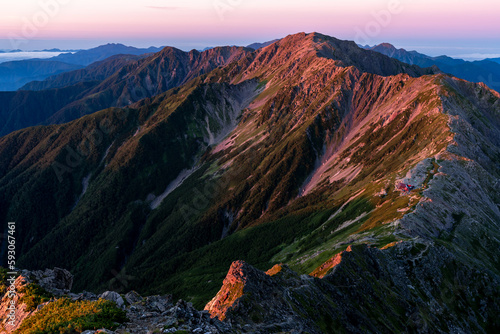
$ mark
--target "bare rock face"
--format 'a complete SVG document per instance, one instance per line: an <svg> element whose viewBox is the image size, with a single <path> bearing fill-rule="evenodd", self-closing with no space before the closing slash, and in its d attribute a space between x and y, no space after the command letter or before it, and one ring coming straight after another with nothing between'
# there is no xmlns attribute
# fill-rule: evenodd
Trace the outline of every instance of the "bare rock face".
<svg viewBox="0 0 500 334"><path fill-rule="evenodd" d="M210 314L205 311L199 311L193 308L192 304L181 300L174 303L171 295L142 297L136 293L132 293L133 297L128 293L125 298L138 300L126 307L127 315L129 321L112 333L129 334L156 333L175 333L179 332L194 333L232 333L233 331L230 324L225 324L217 319L211 319ZM88 334L100 333L92 331Z"/></svg>
<svg viewBox="0 0 500 334"><path fill-rule="evenodd" d="M266 272L267 275L272 276L276 275L277 274L283 270L283 264L277 264L272 267L272 268L267 271Z"/></svg>
<svg viewBox="0 0 500 334"><path fill-rule="evenodd" d="M308 319L303 317L295 311L297 306L301 308L300 304L291 293L290 289L299 287L310 288L313 278L306 276L301 277L284 265L278 265L269 270L267 274L242 261L234 261L231 266L220 291L205 307L206 311L210 312L211 316L232 324L233 328L247 332L273 332L279 329L285 331L319 333L314 324ZM320 299L320 292L313 287L312 292Z"/></svg>
<svg viewBox="0 0 500 334"><path fill-rule="evenodd" d="M133 304L139 302L143 299L138 293L134 291L131 291L126 294L125 295L124 297L128 304Z"/></svg>
<svg viewBox="0 0 500 334"><path fill-rule="evenodd" d="M72 287L73 283L73 276L68 270L55 267L54 269L50 269L34 271L23 271L22 276L26 277L31 282L35 282L47 291L51 293L56 296L61 296L69 293Z"/></svg>
<svg viewBox="0 0 500 334"><path fill-rule="evenodd" d="M494 275L479 272L463 262L444 247L423 240L398 242L384 250L364 245L354 246L342 253L339 262L334 256L320 272L327 270L333 262L338 262L322 279L298 275L285 266L271 277L241 261L234 261L218 294L206 307L212 317L221 317L236 330L249 333L288 332L331 333L338 332L361 333L450 333L489 333L500 326L497 315L500 310L496 301L500 296L500 283Z"/></svg>
<svg viewBox="0 0 500 334"><path fill-rule="evenodd" d="M266 275L264 273L257 270L243 261L236 261L233 262L225 279L224 278L223 286L216 296L205 306L205 310L210 312L213 317L217 316L220 320L224 320L228 311L232 308L236 308L237 307L241 297L246 293L251 291L258 290L251 284L264 284L268 283Z"/></svg>

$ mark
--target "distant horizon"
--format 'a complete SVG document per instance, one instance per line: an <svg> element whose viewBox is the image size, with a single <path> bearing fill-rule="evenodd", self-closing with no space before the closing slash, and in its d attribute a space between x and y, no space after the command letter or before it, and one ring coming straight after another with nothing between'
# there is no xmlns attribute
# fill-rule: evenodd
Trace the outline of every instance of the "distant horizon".
<svg viewBox="0 0 500 334"><path fill-rule="evenodd" d="M464 58L479 58L483 55L500 55L499 21L500 3L495 0L480 0L473 2L446 0L439 1L423 0L417 3L401 0L358 0L354 3L336 2L324 0L311 0L306 4L297 0L280 1L254 0L250 1L238 0L146 0L142 2L110 0L26 0L22 2L10 2L3 5L0 17L0 49L42 50L55 48L64 49L87 49L109 43L119 43L138 47L161 46L173 46L185 51L223 45L244 45L276 39L302 31L311 32L315 31L344 40L351 40L363 45L374 45L387 42L410 51L414 50L432 56L445 55Z"/></svg>
<svg viewBox="0 0 500 334"><path fill-rule="evenodd" d="M121 44L128 46L139 48L160 47L174 47L187 52L194 49L199 50L220 46L236 45L241 46L246 46L255 43L263 43L271 40L280 39L286 37L287 35L279 37L271 38L263 40L249 39L238 42L234 40L230 40L226 43L220 42L221 43L204 44L204 42L177 41L173 41L169 44L167 39L162 44L161 40L133 40L129 41L125 40L114 41L102 40L33 40L23 48L19 48L24 52L37 52L45 50L58 49L64 51L86 50L108 44ZM383 43L390 43L398 49L402 48L408 51L416 51L423 54L434 57L439 56L444 56L471 61L500 57L500 47L482 47L477 45L478 41L472 46L461 46L456 44L451 46L425 45L415 45L409 41L406 45L391 41L382 41L369 45L374 46ZM10 41L0 39L0 51L9 51L13 50L8 47ZM340 38L334 35L326 34L333 37Z"/></svg>

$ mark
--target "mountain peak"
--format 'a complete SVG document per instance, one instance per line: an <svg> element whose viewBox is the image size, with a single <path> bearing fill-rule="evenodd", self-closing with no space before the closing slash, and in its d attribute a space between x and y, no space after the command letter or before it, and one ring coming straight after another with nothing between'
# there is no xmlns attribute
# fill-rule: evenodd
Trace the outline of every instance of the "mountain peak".
<svg viewBox="0 0 500 334"><path fill-rule="evenodd" d="M262 69L263 62L267 62L269 66L264 66L275 74L281 66L284 72L289 73L296 72L291 69L301 65L308 66L320 59L321 64L317 62L316 67L325 67L331 69L334 67L355 67L360 71L384 76L395 75L403 73L407 74L413 77L417 77L423 75L436 73L431 69L423 69L416 66L408 65L374 51L362 49L355 42L342 40L316 32L308 33L301 32L296 34L290 35L268 46L256 51L257 53L254 67L258 67Z"/></svg>
<svg viewBox="0 0 500 334"><path fill-rule="evenodd" d="M396 50L396 47L393 45L389 43L382 43L380 44L375 46L374 48L379 47L381 47L389 49Z"/></svg>
<svg viewBox="0 0 500 334"><path fill-rule="evenodd" d="M353 42L340 40L336 38L329 36L316 32L307 33L303 32L299 32L301 33L293 34L289 35L282 39L277 41L276 43L281 44L294 44L298 46L305 43L309 44L311 43L315 44L319 44L327 42L334 43L346 43L355 45L355 43Z"/></svg>

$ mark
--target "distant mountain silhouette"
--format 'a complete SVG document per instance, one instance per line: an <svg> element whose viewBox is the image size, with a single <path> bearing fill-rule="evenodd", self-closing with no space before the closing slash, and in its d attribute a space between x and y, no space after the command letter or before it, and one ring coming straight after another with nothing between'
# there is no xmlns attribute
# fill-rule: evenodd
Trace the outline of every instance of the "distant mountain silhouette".
<svg viewBox="0 0 500 334"><path fill-rule="evenodd" d="M272 44L278 41L280 39L276 39L274 40L261 43L254 43L247 46L247 47L252 49L257 50L264 47Z"/></svg>
<svg viewBox="0 0 500 334"><path fill-rule="evenodd" d="M83 66L75 64L70 64L58 61L45 61L37 59L33 60L11 61L0 64L0 91L14 91L30 81L38 80L42 80L50 76L59 74L65 72L79 69L83 67Z"/></svg>
<svg viewBox="0 0 500 334"><path fill-rule="evenodd" d="M486 59L486 60L498 63L500 64L500 58L490 58Z"/></svg>
<svg viewBox="0 0 500 334"><path fill-rule="evenodd" d="M172 47L166 47L160 52L148 56L118 55L109 58L103 61L94 63L83 69L60 74L43 81L31 82L16 92L0 92L0 126L0 136L25 127L42 124L64 123L99 110L114 106L123 107L147 97L152 97L184 83L200 75L208 73L218 67L247 56L251 53L251 49L240 47L217 47L201 53L193 49L188 53ZM53 99L57 99L57 103L53 103Z"/></svg>
<svg viewBox="0 0 500 334"><path fill-rule="evenodd" d="M97 80L101 81L109 77L122 67L142 58L144 56L130 55L114 55L104 60L95 62L85 68L63 73L49 77L42 81L32 81L20 88L20 90L33 90L37 91L55 88L60 88L76 84L80 82Z"/></svg>
<svg viewBox="0 0 500 334"><path fill-rule="evenodd" d="M482 82L486 84L491 88L500 91L500 58L491 59L487 59L480 61L467 61L460 59L456 59L446 56L433 57L413 51L408 51L404 49L398 49L391 44L387 43L383 43L372 47L364 47L367 49L378 52L391 57L412 65L417 65L421 67L427 67L436 66L442 71L472 82Z"/></svg>
<svg viewBox="0 0 500 334"><path fill-rule="evenodd" d="M31 81L40 81L54 75L82 68L92 63L103 60L109 57L120 54L139 55L158 52L163 48L152 47L143 49L127 46L120 44L107 44L92 49L79 51L75 53L66 53L47 59L36 59L7 62L0 64L0 91L15 91Z"/></svg>
<svg viewBox="0 0 500 334"><path fill-rule="evenodd" d="M65 53L48 59L52 61L59 61L72 64L76 64L86 66L94 62L106 59L111 56L119 54L140 55L148 53L152 53L159 52L162 48L151 47L146 49L142 48L137 48L120 44L106 44L92 49L79 51L75 53Z"/></svg>

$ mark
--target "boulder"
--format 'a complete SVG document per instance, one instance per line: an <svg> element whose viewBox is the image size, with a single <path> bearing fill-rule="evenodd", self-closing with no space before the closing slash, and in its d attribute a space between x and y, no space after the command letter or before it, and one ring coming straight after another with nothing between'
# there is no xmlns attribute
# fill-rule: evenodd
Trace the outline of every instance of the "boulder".
<svg viewBox="0 0 500 334"><path fill-rule="evenodd" d="M134 291L131 291L124 295L126 301L131 305L136 303L142 301L143 299L138 293Z"/></svg>
<svg viewBox="0 0 500 334"><path fill-rule="evenodd" d="M122 297L117 292L111 291L107 291L98 296L100 298L111 301L116 303L118 307L123 308L125 307L125 303Z"/></svg>

